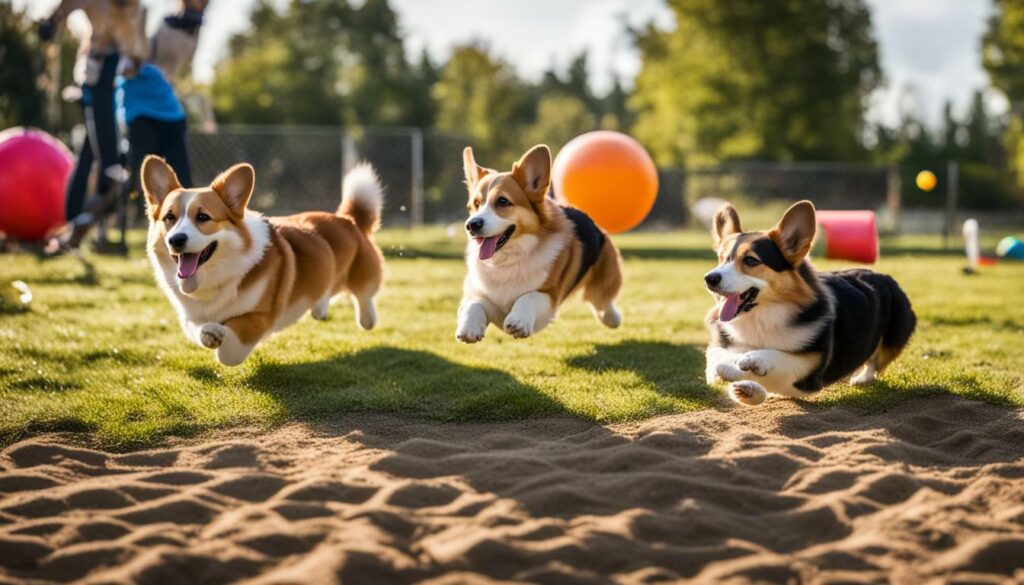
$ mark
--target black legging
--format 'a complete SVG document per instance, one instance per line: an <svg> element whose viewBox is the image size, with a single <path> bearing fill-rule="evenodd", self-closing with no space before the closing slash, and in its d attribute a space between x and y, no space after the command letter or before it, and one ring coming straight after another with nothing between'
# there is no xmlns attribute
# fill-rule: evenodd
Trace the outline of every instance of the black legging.
<svg viewBox="0 0 1024 585"><path fill-rule="evenodd" d="M107 193L111 187L112 180L106 173L107 169L119 164L117 126L115 116L114 94L115 90L114 83L120 57L116 54L110 54L103 58L99 78L96 84L86 86L90 93L90 103L84 109L87 133L88 137L81 148L75 170L67 186L66 197L66 210L68 221L74 218L82 212L86 195L88 180L96 154L99 154L100 166L98 178L98 192L102 195Z"/></svg>
<svg viewBox="0 0 1024 585"><path fill-rule="evenodd" d="M137 193L141 193L141 165L146 156L153 154L163 157L175 172L181 185L186 188L192 187L192 177L186 142L186 121L167 122L145 117L138 117L129 124L129 161L132 189Z"/></svg>
<svg viewBox="0 0 1024 585"><path fill-rule="evenodd" d="M88 182L92 169L94 158L90 140L86 137L82 144L78 154L75 167L66 188L66 218L70 221L81 213L88 187Z"/></svg>

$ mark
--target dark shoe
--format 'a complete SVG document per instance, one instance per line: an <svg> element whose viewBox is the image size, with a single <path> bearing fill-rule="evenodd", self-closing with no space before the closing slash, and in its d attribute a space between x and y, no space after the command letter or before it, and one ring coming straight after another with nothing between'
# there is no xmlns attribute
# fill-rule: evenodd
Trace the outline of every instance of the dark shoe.
<svg viewBox="0 0 1024 585"><path fill-rule="evenodd" d="M128 251L127 246L122 242L116 242L105 239L97 239L92 242L90 246L92 252L99 255L120 256L128 256Z"/></svg>

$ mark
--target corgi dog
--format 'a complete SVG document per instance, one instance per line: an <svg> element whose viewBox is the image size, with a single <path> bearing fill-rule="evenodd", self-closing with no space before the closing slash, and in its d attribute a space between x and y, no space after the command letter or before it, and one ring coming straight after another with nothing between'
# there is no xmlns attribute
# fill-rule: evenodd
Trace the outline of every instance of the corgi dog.
<svg viewBox="0 0 1024 585"><path fill-rule="evenodd" d="M817 273L806 258L816 231L815 207L807 200L791 206L776 226L767 232L743 232L737 211L728 203L716 213L711 231L720 264L704 276L705 285L717 302L705 319L712 338L706 353L706 377L709 385L725 381L733 400L750 406L762 403L768 394L804 398L835 382L851 377L851 383L864 384L872 381L903 351L915 328L917 320L907 297L892 277L862 269Z"/></svg>
<svg viewBox="0 0 1024 585"><path fill-rule="evenodd" d="M596 318L609 328L619 327L622 318L613 303L620 289L622 280L619 254L607 235L584 213L576 209L559 205L548 193L551 178L552 156L547 146L539 145L532 148L514 164L511 172L500 172L477 165L471 147L464 149L464 169L469 198L467 207L470 216L465 225L468 237L466 256L468 272L464 282L464 294L458 311L457 340L472 344L483 339L488 324L494 323L516 338L527 338L540 331L553 320L560 305L575 290L581 289Z"/></svg>
<svg viewBox="0 0 1024 585"><path fill-rule="evenodd" d="M359 327L369 330L377 323L373 299L382 282L383 259L372 237L378 227L382 202L382 188L373 167L365 163L352 169L344 178L342 199L337 213L309 212L286 217L269 218L246 208L254 189L255 171L248 163L235 165L213 180L209 187L183 189L171 167L158 156L147 156L142 166L142 181L150 224L146 249L158 282L175 309L187 339L216 352L217 361L226 366L240 365L264 337L294 322L308 310L316 320L326 319L331 298L341 293L351 294Z"/></svg>

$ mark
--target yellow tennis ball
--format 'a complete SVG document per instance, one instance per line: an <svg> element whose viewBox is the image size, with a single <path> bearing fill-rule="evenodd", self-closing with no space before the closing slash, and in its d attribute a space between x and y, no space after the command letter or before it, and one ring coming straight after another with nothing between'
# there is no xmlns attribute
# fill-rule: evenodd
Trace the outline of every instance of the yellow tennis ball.
<svg viewBox="0 0 1024 585"><path fill-rule="evenodd" d="M916 184L922 191L929 192L935 188L937 184L937 179L934 173L928 170L925 170L918 173L916 177Z"/></svg>

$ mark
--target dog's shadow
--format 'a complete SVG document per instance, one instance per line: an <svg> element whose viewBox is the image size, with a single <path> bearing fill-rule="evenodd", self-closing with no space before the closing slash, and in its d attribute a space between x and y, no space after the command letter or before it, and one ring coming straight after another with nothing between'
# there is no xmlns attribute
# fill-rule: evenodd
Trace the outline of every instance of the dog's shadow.
<svg viewBox="0 0 1024 585"><path fill-rule="evenodd" d="M570 358L566 362L570 367L597 372L615 370L632 372L651 384L658 393L675 398L693 401L692 406L716 407L722 404L722 394L706 384L704 378L704 354L697 346L638 340L625 340L617 343L597 345L592 352Z"/></svg>
<svg viewBox="0 0 1024 585"><path fill-rule="evenodd" d="M265 393L278 403L281 416L287 419L294 417L321 419L352 411L368 411L413 414L441 420L507 420L539 415L565 413L565 407L535 388L498 369L459 364L427 351L382 346L312 362L296 363L260 362L247 382L252 388Z"/></svg>

